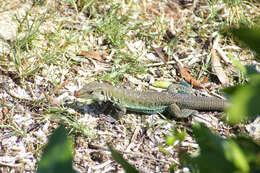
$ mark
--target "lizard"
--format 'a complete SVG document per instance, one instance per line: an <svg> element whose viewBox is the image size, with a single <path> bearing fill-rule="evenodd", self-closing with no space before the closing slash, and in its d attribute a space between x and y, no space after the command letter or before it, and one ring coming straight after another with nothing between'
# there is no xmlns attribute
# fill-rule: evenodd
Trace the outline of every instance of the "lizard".
<svg viewBox="0 0 260 173"><path fill-rule="evenodd" d="M222 111L228 106L228 102L225 100L213 97L193 96L195 95L179 93L170 85L167 92L147 91L137 91L133 89L126 89L121 87L117 88L107 83L102 83L94 81L87 84L83 86L80 90L75 92L74 95L76 98L80 98L86 100L89 104L94 102L109 101L113 103L115 107L119 110L118 114L124 114L129 111L140 113L149 114L161 113L167 110L172 116L179 117L187 117L193 114L197 113L197 110L210 111Z"/></svg>

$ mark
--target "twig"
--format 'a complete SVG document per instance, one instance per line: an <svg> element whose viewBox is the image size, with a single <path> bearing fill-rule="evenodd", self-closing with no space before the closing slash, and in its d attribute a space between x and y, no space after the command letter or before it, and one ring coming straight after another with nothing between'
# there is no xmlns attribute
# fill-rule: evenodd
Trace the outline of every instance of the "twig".
<svg viewBox="0 0 260 173"><path fill-rule="evenodd" d="M62 83L59 84L53 91L51 95L56 94L57 91L62 88L68 84L69 80L68 79Z"/></svg>
<svg viewBox="0 0 260 173"><path fill-rule="evenodd" d="M175 60L169 61L168 60L167 64L177 64L177 62L183 62L189 60L193 58L191 57L186 58L179 60L177 57L178 61L176 61L176 58L174 55L175 59L174 57ZM145 67L154 67L163 65L166 63L160 62L159 63L149 64L145 65ZM179 63L181 64L183 63Z"/></svg>

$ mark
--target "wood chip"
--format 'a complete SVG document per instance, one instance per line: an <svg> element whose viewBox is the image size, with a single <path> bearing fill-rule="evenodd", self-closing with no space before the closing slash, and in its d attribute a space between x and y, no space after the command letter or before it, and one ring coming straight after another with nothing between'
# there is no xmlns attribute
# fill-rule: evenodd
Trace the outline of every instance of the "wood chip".
<svg viewBox="0 0 260 173"><path fill-rule="evenodd" d="M213 45L213 46L211 50L211 57L212 69L213 71L217 76L219 80L223 85L227 85L229 82L229 80L223 69L222 65L218 56L217 57L216 49L218 46L219 37L218 34L214 40Z"/></svg>

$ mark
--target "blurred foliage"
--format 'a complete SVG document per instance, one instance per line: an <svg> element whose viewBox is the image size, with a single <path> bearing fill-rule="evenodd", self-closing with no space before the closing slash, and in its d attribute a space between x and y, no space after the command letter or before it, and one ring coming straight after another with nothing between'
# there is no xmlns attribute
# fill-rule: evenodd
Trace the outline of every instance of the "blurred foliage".
<svg viewBox="0 0 260 173"><path fill-rule="evenodd" d="M38 168L37 172L40 173L56 173L60 172L67 173L73 173L77 172L73 170L72 165L73 156L72 155L72 144L70 140L68 138L66 129L62 126L59 126L54 132L51 136L47 145L43 152L42 158L41 159L38 164Z"/></svg>
<svg viewBox="0 0 260 173"><path fill-rule="evenodd" d="M123 158L122 154L121 154L115 150L114 150L112 146L108 145L109 148L111 152L113 159L117 162L122 166L126 173L138 173L138 171Z"/></svg>
<svg viewBox="0 0 260 173"><path fill-rule="evenodd" d="M255 173L260 171L260 160L259 156L260 152L260 147L253 143L251 139L244 137L240 137L232 139L231 138L225 139L213 134L208 128L203 125L195 124L193 128L195 139L199 145L199 154L195 156L192 156L185 154L182 156L182 160L183 166L187 166L191 168L192 172L196 172L207 173L207 172L216 173L222 172L223 173L246 173L248 172Z"/></svg>
<svg viewBox="0 0 260 173"><path fill-rule="evenodd" d="M228 93L232 93L232 96L230 100L231 104L231 105L227 110L227 118L230 123L233 124L243 121L252 119L256 117L258 115L260 115L260 105L259 107L260 101L260 74L252 74L254 75L250 75L249 80L250 80L248 84L241 85L234 87L229 88L225 90L227 94Z"/></svg>
<svg viewBox="0 0 260 173"><path fill-rule="evenodd" d="M253 28L251 29L247 27L243 26L238 29L234 28L231 28L230 30L231 34L240 41L242 42L252 50L256 52L258 56L257 56L259 59L260 51L260 27Z"/></svg>
<svg viewBox="0 0 260 173"><path fill-rule="evenodd" d="M227 94L232 94L231 101L230 99L231 105L227 110L227 118L230 123L233 124L246 120L252 119L259 115L260 115L260 73L256 69L256 67L252 66L245 66L247 76L248 76L249 80L248 84L238 86L229 88L225 90ZM260 27L250 29L242 25L239 29L231 28L230 30L231 34L236 38L237 38L250 48L257 53L259 58L260 48Z"/></svg>

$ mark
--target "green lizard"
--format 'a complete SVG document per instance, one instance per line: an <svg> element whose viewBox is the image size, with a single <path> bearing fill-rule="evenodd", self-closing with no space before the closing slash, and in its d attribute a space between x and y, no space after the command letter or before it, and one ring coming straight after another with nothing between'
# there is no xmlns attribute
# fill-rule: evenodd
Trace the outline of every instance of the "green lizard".
<svg viewBox="0 0 260 173"><path fill-rule="evenodd" d="M161 113L167 110L171 115L178 117L186 117L197 112L196 110L204 110L211 111L209 110L223 111L225 107L229 104L224 100L212 97L204 97L178 93L175 91L171 85L168 89L168 92L144 91L138 91L130 89L118 88L106 83L92 82L87 84L81 89L74 93L75 97L84 99L91 102L97 101L109 101L113 103L119 110L119 114L125 114L127 110L135 112L148 114Z"/></svg>

